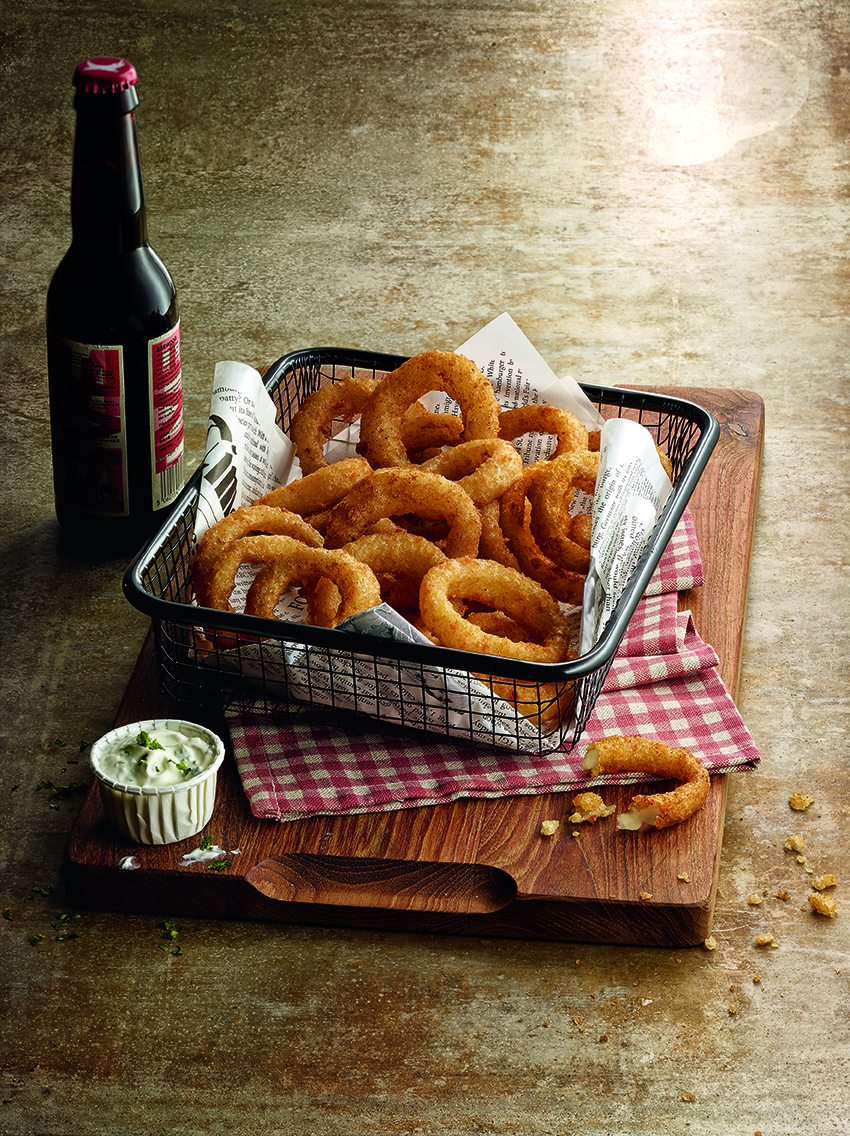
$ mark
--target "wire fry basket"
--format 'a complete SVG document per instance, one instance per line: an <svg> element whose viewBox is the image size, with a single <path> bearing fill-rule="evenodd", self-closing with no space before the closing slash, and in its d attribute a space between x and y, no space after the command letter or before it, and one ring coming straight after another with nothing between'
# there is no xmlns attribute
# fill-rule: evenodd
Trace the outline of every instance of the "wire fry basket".
<svg viewBox="0 0 850 1136"><path fill-rule="evenodd" d="M391 731L439 733L468 745L537 756L575 746L589 718L623 634L696 485L720 434L713 415L686 400L640 392L584 385L582 389L604 417L628 417L644 425L672 460L674 489L608 623L594 648L574 661L554 664L535 663L367 634L199 608L194 604L190 573L195 510L203 470L196 471L158 532L135 557L124 576L124 596L152 619L160 690L180 702L227 704L259 715L287 715L312 710L333 713L335 722L362 729L364 716ZM277 408L278 424L285 433L299 404L316 388L360 374L379 378L401 365L407 357L334 348L319 348L291 353L270 366L263 381Z"/></svg>

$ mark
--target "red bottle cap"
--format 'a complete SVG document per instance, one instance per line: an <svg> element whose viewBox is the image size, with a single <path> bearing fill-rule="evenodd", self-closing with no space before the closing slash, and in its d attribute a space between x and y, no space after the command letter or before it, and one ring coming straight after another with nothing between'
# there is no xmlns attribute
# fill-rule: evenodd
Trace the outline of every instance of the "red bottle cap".
<svg viewBox="0 0 850 1136"><path fill-rule="evenodd" d="M134 87L137 81L136 71L132 64L123 59L108 57L97 57L82 61L77 66L74 73L73 84L78 90L92 93L113 94Z"/></svg>

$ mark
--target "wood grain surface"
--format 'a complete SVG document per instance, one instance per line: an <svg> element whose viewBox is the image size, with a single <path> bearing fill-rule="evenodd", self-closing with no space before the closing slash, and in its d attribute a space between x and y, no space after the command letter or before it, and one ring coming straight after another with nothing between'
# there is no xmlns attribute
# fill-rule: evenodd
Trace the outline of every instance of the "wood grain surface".
<svg viewBox="0 0 850 1136"><path fill-rule="evenodd" d="M125 844L109 829L94 784L78 816L66 854L69 900L78 908L231 918L453 934L682 947L699 943L711 931L725 811L727 776L714 776L706 806L684 824L658 832L623 834L612 824L584 825L575 839L565 824L554 839L539 837L541 821L568 815L572 793L461 801L438 806L348 817L319 817L280 824L253 818L230 756L220 774L216 808L204 836L233 854L225 871L181 860L200 839L155 848ZM720 673L733 695L737 689L763 442L763 404L757 395L740 390L672 388L660 392L692 400L713 412L721 424L721 437L690 503L707 576L704 586L681 596L681 605L692 610L698 632L718 650ZM176 714L201 721L222 732L222 723L158 692L153 643L148 635L115 723ZM622 811L633 791L625 788L605 794ZM130 872L118 866L127 855L140 865Z"/></svg>

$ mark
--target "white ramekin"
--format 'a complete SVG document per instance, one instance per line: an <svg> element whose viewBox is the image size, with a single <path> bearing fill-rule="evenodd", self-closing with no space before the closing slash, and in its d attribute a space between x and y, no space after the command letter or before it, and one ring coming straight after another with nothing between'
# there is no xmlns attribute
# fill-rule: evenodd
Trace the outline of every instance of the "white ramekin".
<svg viewBox="0 0 850 1136"><path fill-rule="evenodd" d="M224 743L214 732L195 723L169 719L155 719L126 724L116 728L93 744L90 754L90 762L99 782L100 795L108 821L125 837L136 843L152 845L169 844L190 838L200 832L210 820L215 802L217 773L225 754ZM99 757L108 746L125 738L132 742L142 730L152 734L157 730L191 731L193 736L206 738L215 747L215 757L210 766L193 778L177 784L161 786L136 786L116 782L99 768Z"/></svg>

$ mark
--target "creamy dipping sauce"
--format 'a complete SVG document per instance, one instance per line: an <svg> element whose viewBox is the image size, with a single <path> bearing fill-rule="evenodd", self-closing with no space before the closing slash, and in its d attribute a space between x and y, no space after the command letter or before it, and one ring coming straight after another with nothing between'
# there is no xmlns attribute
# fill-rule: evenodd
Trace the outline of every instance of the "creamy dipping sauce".
<svg viewBox="0 0 850 1136"><path fill-rule="evenodd" d="M111 780L128 786L151 787L181 784L195 777L212 765L216 757L216 749L206 735L161 728L149 733L126 734L114 739L100 750L97 760L98 769Z"/></svg>

